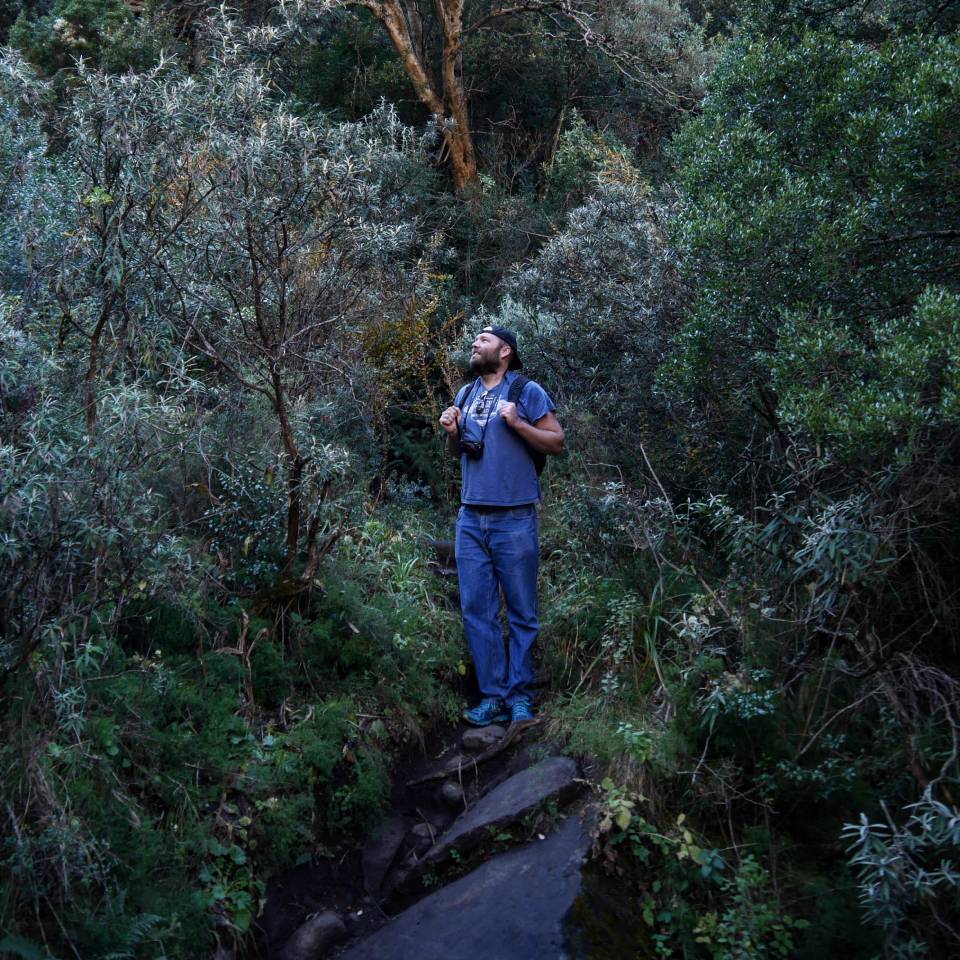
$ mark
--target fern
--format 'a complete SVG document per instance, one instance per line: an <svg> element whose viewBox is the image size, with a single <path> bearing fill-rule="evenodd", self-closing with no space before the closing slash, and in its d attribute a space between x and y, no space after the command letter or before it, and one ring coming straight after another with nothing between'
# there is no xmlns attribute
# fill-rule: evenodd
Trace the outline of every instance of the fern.
<svg viewBox="0 0 960 960"><path fill-rule="evenodd" d="M23 960L57 960L48 953L45 947L29 939L16 935L12 935L0 940L0 955L12 955Z"/></svg>
<svg viewBox="0 0 960 960"><path fill-rule="evenodd" d="M143 914L132 918L122 918L125 922L117 923L118 942L109 953L100 955L99 960L134 960L134 948L143 943L150 935L161 920L159 916L148 914Z"/></svg>

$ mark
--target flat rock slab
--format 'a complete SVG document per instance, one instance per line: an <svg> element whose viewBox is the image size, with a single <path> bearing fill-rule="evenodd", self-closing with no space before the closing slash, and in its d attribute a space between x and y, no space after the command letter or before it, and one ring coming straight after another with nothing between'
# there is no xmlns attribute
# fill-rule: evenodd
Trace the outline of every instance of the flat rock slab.
<svg viewBox="0 0 960 960"><path fill-rule="evenodd" d="M569 816L546 841L536 841L495 857L466 876L428 896L393 919L387 925L341 954L341 960L475 960L479 957L509 960L567 960L565 925L570 909L582 890L581 868L590 841L577 816Z"/></svg>
<svg viewBox="0 0 960 960"><path fill-rule="evenodd" d="M578 771L576 762L568 757L551 757L521 771L500 784L479 800L477 804L458 818L425 857L425 862L438 862L454 847L464 850L473 846L487 835L489 829L502 827L514 822L547 800L554 798L563 801L578 791L577 779Z"/></svg>

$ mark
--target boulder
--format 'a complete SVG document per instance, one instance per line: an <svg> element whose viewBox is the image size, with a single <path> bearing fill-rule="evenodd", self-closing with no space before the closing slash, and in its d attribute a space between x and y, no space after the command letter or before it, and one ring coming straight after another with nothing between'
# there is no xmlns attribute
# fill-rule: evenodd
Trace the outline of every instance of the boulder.
<svg viewBox="0 0 960 960"><path fill-rule="evenodd" d="M425 823L421 823L414 826L409 833L412 850L419 856L435 844L437 837L437 831L431 824Z"/></svg>
<svg viewBox="0 0 960 960"><path fill-rule="evenodd" d="M436 793L437 800L442 804L452 809L462 808L464 801L464 793L463 789L459 783L452 781L444 781Z"/></svg>
<svg viewBox="0 0 960 960"><path fill-rule="evenodd" d="M300 926L280 951L277 960L320 960L325 957L332 946L345 935L346 929L343 921L339 915L332 911L325 911L310 918Z"/></svg>
<svg viewBox="0 0 960 960"><path fill-rule="evenodd" d="M433 551L435 558L431 564L436 572L443 576L455 576L457 572L455 552L455 544L454 540L427 539L424 544Z"/></svg>
<svg viewBox="0 0 960 960"><path fill-rule="evenodd" d="M479 956L500 960L549 960L567 958L565 930L570 909L583 889L582 865L590 841L577 816L571 816L545 841L536 840L520 848L496 856L466 876L422 899L383 927L340 954L343 960L474 960Z"/></svg>
<svg viewBox="0 0 960 960"><path fill-rule="evenodd" d="M376 895L406 836L408 828L407 823L403 818L394 816L383 821L374 831L364 845L361 855L361 860L365 890L372 895Z"/></svg>
<svg viewBox="0 0 960 960"><path fill-rule="evenodd" d="M493 746L503 739L506 734L506 729L499 725L493 724L484 727L467 729L462 735L461 741L463 749L473 752L481 752Z"/></svg>

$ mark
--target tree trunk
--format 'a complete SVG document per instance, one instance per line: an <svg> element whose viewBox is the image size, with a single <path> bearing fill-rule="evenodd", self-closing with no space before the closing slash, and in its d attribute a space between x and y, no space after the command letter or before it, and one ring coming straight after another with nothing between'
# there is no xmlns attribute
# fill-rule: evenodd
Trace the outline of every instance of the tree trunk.
<svg viewBox="0 0 960 960"><path fill-rule="evenodd" d="M462 58L463 0L435 0L438 14L442 19L444 38L442 61L442 74L444 97L448 110L448 114L456 123L456 127L448 133L447 142L449 148L454 182L458 191L477 178L476 158L469 121L467 101L463 83Z"/></svg>
<svg viewBox="0 0 960 960"><path fill-rule="evenodd" d="M300 453L288 415L283 382L276 367L272 375L275 411L278 417L282 443L287 457L287 489L288 503L286 529L286 554L281 575L285 579L289 577L297 557L299 546L302 517L302 488L303 474L306 461Z"/></svg>
<svg viewBox="0 0 960 960"><path fill-rule="evenodd" d="M97 385L99 362L99 353L101 340L112 309L117 299L117 295L112 292L107 295L101 308L101 312L96 324L90 336L90 345L88 353L87 368L84 378L84 402L86 426L88 437L93 438L97 417Z"/></svg>
<svg viewBox="0 0 960 960"><path fill-rule="evenodd" d="M438 92L424 64L419 13L412 6L408 11L400 0L363 0L363 4L385 28L420 101L441 120L453 120L455 125L443 132L455 189L459 192L474 182L477 177L476 156L472 137L462 76L463 0L433 0L443 30L443 47L441 71L442 92Z"/></svg>

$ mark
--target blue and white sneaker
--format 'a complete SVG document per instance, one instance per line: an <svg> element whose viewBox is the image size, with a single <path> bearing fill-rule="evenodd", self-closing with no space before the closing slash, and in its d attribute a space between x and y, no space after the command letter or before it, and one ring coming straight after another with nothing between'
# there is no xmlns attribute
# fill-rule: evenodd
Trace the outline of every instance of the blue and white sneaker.
<svg viewBox="0 0 960 960"><path fill-rule="evenodd" d="M527 699L519 699L511 705L510 710L511 714L510 718L513 725L524 725L535 722L531 701Z"/></svg>
<svg viewBox="0 0 960 960"><path fill-rule="evenodd" d="M481 727L496 723L501 723L510 720L510 715L506 711L503 702L498 698L484 698L477 707L464 710L462 717L470 724Z"/></svg>

